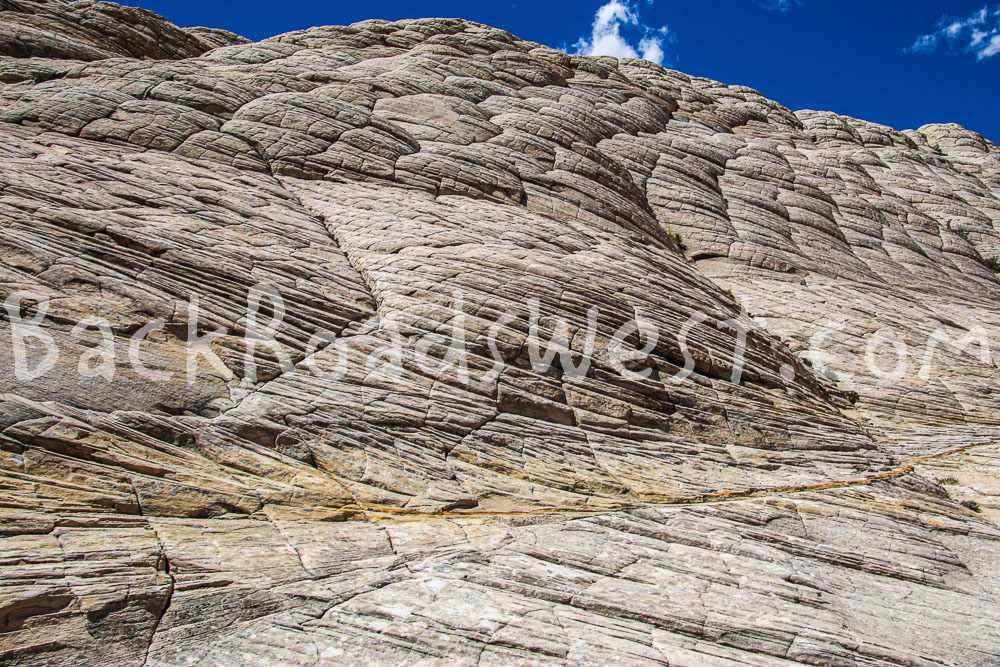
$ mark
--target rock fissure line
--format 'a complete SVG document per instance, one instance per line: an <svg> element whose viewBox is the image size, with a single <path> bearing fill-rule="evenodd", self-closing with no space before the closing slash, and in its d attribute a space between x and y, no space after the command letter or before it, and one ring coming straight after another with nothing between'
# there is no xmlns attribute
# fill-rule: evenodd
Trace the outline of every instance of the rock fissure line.
<svg viewBox="0 0 1000 667"><path fill-rule="evenodd" d="M163 619L170 607L173 599L173 595L176 584L176 579L171 571L170 562L163 544L155 528L151 526L154 534L160 546L162 560L165 573L169 579L169 586L162 606L153 625L145 651L142 663L143 667L148 663L149 657L149 652L153 645L156 634L161 624Z"/></svg>
<svg viewBox="0 0 1000 667"><path fill-rule="evenodd" d="M857 479L840 480L808 485L796 485L740 490L723 490L690 496L670 497L639 503L622 504L594 510L566 507L558 507L505 511L455 511L447 510L427 511L374 505L349 508L371 513L405 517L442 516L466 516L470 517L493 516L521 516L562 514L575 515L599 515L628 510L654 507L685 506L798 493L869 485L903 476L913 472L917 463L941 458L977 448L1000 444L1000 440L962 446L927 455L912 457L903 461L903 466ZM364 520L385 520L383 516L364 518Z"/></svg>

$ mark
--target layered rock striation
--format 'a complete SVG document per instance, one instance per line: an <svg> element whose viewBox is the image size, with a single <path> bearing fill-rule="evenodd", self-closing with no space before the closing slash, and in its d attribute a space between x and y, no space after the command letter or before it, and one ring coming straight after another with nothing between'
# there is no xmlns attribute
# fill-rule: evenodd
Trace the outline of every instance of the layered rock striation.
<svg viewBox="0 0 1000 667"><path fill-rule="evenodd" d="M826 112L791 111L747 88L687 76L640 60L572 56L469 21L432 19L314 28L252 43L224 31L177 27L149 12L104 3L48 1L0 4L0 285L5 304L0 336L0 660L14 664L350 664L991 665L1000 661L1000 531L996 481L1000 416L995 343L1000 343L1000 148L958 125L932 125L904 132Z"/></svg>

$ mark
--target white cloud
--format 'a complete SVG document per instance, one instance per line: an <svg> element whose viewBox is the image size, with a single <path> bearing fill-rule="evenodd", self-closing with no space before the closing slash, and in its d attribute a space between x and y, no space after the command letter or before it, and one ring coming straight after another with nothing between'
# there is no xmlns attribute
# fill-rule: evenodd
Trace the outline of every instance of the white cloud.
<svg viewBox="0 0 1000 667"><path fill-rule="evenodd" d="M662 44L660 38L643 38L639 44L640 51L644 59L658 63L662 63L665 55L662 48Z"/></svg>
<svg viewBox="0 0 1000 667"><path fill-rule="evenodd" d="M1000 53L1000 34L993 34L988 43L981 49L977 53L977 58L981 60L982 59L994 56Z"/></svg>
<svg viewBox="0 0 1000 667"><path fill-rule="evenodd" d="M965 18L946 17L939 22L934 32L920 36L903 51L909 54L924 53L934 53L942 46L949 53L973 53L978 61L997 55L1000 51L1000 5L991 13L987 5Z"/></svg>
<svg viewBox="0 0 1000 667"><path fill-rule="evenodd" d="M654 29L641 22L638 10L627 0L611 0L597 10L589 38L581 37L574 45L575 53L583 55L604 55L622 58L643 58L662 65L666 56L664 46L674 40L667 26ZM623 30L638 36L637 46L633 46L623 34Z"/></svg>
<svg viewBox="0 0 1000 667"><path fill-rule="evenodd" d="M801 4L801 0L755 0L756 3L766 9L771 10L786 11Z"/></svg>

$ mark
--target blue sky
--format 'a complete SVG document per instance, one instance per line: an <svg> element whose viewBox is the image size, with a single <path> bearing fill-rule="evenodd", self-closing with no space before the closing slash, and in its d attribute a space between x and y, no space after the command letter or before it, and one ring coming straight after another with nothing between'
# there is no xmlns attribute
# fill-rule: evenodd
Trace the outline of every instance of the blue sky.
<svg viewBox="0 0 1000 667"><path fill-rule="evenodd" d="M254 39L316 25L345 24L369 18L393 19L438 16L460 17L500 27L522 38L573 51L641 55L688 73L752 87L794 110L806 108L829 110L905 129L933 122L957 122L1000 143L1000 0L985 4L980 0L702 0L691 2L676 0L613 0L579 1L510 0L488 3L446 0L326 2L322 0L242 1L166 0L118 0L126 4L140 4L183 26L200 25L225 28Z"/></svg>

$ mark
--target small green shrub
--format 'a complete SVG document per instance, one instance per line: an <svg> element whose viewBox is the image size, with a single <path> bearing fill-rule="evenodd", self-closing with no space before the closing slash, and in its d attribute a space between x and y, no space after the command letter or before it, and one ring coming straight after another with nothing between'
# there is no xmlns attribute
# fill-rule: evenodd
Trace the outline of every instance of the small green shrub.
<svg viewBox="0 0 1000 667"><path fill-rule="evenodd" d="M860 398L860 394L855 391L845 391L844 394L846 398L852 405L856 405Z"/></svg>
<svg viewBox="0 0 1000 667"><path fill-rule="evenodd" d="M978 261L979 261L985 266L995 272L1000 273L1000 257L985 257L980 254L973 244L973 250ZM948 220L948 229L952 231L972 245L972 241L968 231L964 230L952 230L952 221Z"/></svg>
<svg viewBox="0 0 1000 667"><path fill-rule="evenodd" d="M667 234L668 236L682 253L686 251L687 247L683 240L683 237L677 232L671 229L668 229Z"/></svg>
<svg viewBox="0 0 1000 667"><path fill-rule="evenodd" d="M982 512L981 511L980 505L975 501L970 500L966 500L959 503L963 506L969 509L974 512L978 513Z"/></svg>
<svg viewBox="0 0 1000 667"><path fill-rule="evenodd" d="M938 480L938 485L958 485L959 481L954 477L945 477L947 478L942 478Z"/></svg>

